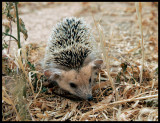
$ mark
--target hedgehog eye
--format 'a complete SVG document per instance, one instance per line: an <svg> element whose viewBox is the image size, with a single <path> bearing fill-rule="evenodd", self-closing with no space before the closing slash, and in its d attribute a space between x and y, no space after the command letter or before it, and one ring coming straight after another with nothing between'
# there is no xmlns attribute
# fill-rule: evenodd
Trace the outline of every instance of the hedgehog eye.
<svg viewBox="0 0 160 123"><path fill-rule="evenodd" d="M95 75L98 75L98 72L95 72Z"/></svg>
<svg viewBox="0 0 160 123"><path fill-rule="evenodd" d="M90 76L89 83L91 83L91 78Z"/></svg>
<svg viewBox="0 0 160 123"><path fill-rule="evenodd" d="M71 82L70 85L70 87L75 88L77 88L77 85Z"/></svg>

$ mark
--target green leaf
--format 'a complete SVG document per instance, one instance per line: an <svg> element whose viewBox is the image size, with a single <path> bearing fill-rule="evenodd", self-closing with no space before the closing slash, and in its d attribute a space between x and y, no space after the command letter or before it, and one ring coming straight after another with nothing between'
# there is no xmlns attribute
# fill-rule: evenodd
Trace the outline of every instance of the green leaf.
<svg viewBox="0 0 160 123"><path fill-rule="evenodd" d="M6 6L4 14L6 14L8 20L10 20L14 22L15 22L15 15L14 17L15 13L15 8L13 2L6 2Z"/></svg>
<svg viewBox="0 0 160 123"><path fill-rule="evenodd" d="M8 33L10 30L11 29L7 26L5 26L5 33L7 33L8 35Z"/></svg>
<svg viewBox="0 0 160 123"><path fill-rule="evenodd" d="M158 73L158 67L155 69L156 73L157 75Z"/></svg>
<svg viewBox="0 0 160 123"><path fill-rule="evenodd" d="M2 23L2 25L3 25L5 29L5 33L7 33L7 35L10 30L10 22L7 21L7 22Z"/></svg>
<svg viewBox="0 0 160 123"><path fill-rule="evenodd" d="M127 63L122 63L121 66L123 70L123 72L126 72L127 67Z"/></svg>
<svg viewBox="0 0 160 123"><path fill-rule="evenodd" d="M29 66L31 69L31 70L35 70L35 68L33 64L30 63L32 62L27 61L29 62L27 62Z"/></svg>
<svg viewBox="0 0 160 123"><path fill-rule="evenodd" d="M2 45L2 50L6 48L8 48L8 44L4 43Z"/></svg>

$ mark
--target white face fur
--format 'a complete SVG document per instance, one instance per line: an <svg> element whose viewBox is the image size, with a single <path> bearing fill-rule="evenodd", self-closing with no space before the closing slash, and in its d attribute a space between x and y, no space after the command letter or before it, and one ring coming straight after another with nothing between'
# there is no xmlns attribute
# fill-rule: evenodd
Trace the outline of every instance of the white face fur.
<svg viewBox="0 0 160 123"><path fill-rule="evenodd" d="M92 98L92 93L93 77L99 68L101 63L101 62L97 61L98 65L93 62L92 62L87 65L83 67L78 71L74 70L66 71L59 69L54 69L54 71L49 70L50 74L49 73L48 76L51 80L56 81L61 88L70 92L70 93L80 97L87 100L91 100ZM47 76L46 74L48 71L44 74Z"/></svg>

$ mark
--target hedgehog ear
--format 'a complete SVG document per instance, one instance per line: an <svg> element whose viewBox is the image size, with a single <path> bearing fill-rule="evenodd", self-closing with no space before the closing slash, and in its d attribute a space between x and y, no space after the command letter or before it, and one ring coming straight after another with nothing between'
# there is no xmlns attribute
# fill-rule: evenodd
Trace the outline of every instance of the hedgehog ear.
<svg viewBox="0 0 160 123"><path fill-rule="evenodd" d="M93 52L89 54L85 59L83 64L85 65L83 66L87 65L92 62L96 59L96 56Z"/></svg>
<svg viewBox="0 0 160 123"><path fill-rule="evenodd" d="M103 64L103 60L101 59L97 59L93 61L92 64L92 69L101 69L101 68Z"/></svg>
<svg viewBox="0 0 160 123"><path fill-rule="evenodd" d="M62 73L63 72L59 69L56 69L52 70L46 70L44 71L44 75L51 80L55 80L59 79Z"/></svg>

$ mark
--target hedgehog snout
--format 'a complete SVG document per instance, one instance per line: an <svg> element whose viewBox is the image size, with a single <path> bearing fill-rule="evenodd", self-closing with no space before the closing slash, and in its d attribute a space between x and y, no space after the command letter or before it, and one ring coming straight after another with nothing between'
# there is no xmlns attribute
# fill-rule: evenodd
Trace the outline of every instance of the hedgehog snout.
<svg viewBox="0 0 160 123"><path fill-rule="evenodd" d="M86 87L85 85L81 86L77 86L79 87L74 91L75 93L74 94L79 97L86 100L91 101L93 99L92 94L92 88L88 87L90 86Z"/></svg>
<svg viewBox="0 0 160 123"><path fill-rule="evenodd" d="M93 100L93 96L90 94L87 95L87 100L89 101Z"/></svg>

